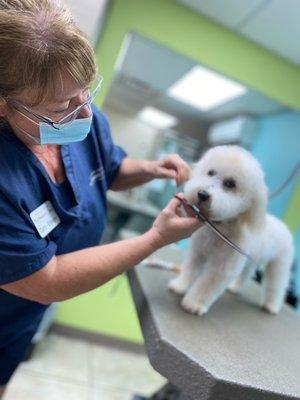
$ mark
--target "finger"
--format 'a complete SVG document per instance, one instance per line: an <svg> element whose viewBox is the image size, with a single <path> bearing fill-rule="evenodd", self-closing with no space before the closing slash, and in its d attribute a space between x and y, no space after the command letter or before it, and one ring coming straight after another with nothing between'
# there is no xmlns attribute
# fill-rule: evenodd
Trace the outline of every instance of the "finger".
<svg viewBox="0 0 300 400"><path fill-rule="evenodd" d="M179 219L178 224L179 224L181 228L191 229L195 229L195 230L203 226L204 224L204 223L194 216L195 217L183 217Z"/></svg>
<svg viewBox="0 0 300 400"><path fill-rule="evenodd" d="M177 193L173 200L177 200L177 202L175 203L170 202L167 207L170 211L175 212L176 215L179 216L186 218L196 218L196 215L192 209L189 205L184 203L179 199L186 200L184 194L180 192L181 193ZM187 215L187 216L182 213L181 208L182 207L183 207Z"/></svg>
<svg viewBox="0 0 300 400"><path fill-rule="evenodd" d="M183 202L182 206L183 205L185 211L189 217L196 217L196 215L194 211L192 209L188 204L184 204Z"/></svg>
<svg viewBox="0 0 300 400"><path fill-rule="evenodd" d="M175 155L171 156L166 160L166 162L165 166L174 171L176 175L175 174L176 185L179 186L182 182L183 177L182 174L183 173L182 168L182 161L179 156Z"/></svg>
<svg viewBox="0 0 300 400"><path fill-rule="evenodd" d="M180 200L186 201L186 199L183 192L179 192L175 194L174 197L177 198L182 199Z"/></svg>
<svg viewBox="0 0 300 400"><path fill-rule="evenodd" d="M186 214L185 214L181 212L181 216L188 217L197 217L196 213L195 212L187 201L184 195L185 194L181 192L175 194L174 197L180 200L181 198L181 209L183 208Z"/></svg>
<svg viewBox="0 0 300 400"><path fill-rule="evenodd" d="M181 206L181 204L182 204L180 200L174 197L168 204L165 208L172 212L176 213L177 208Z"/></svg>
<svg viewBox="0 0 300 400"><path fill-rule="evenodd" d="M175 212L178 217L183 217L185 216L183 207L181 206L183 205L179 205L176 209L176 210Z"/></svg>
<svg viewBox="0 0 300 400"><path fill-rule="evenodd" d="M183 208L187 213L187 209L190 208L188 204L187 203L186 205L187 201L183 193L181 192L174 194L174 197L180 200L180 199L182 200L180 205L182 209Z"/></svg>
<svg viewBox="0 0 300 400"><path fill-rule="evenodd" d="M177 180L176 178L177 185L179 185L183 183L187 180L188 180L191 172L191 168L190 167L180 156L176 154L172 154L162 161L164 166L172 168L176 170L177 174Z"/></svg>
<svg viewBox="0 0 300 400"><path fill-rule="evenodd" d="M182 184L188 180L190 175L190 169L188 165L184 163L182 163L178 166L177 173L177 182L178 186Z"/></svg>
<svg viewBox="0 0 300 400"><path fill-rule="evenodd" d="M177 171L173 169L163 168L165 167L159 167L157 173L157 178L173 179L177 179Z"/></svg>
<svg viewBox="0 0 300 400"><path fill-rule="evenodd" d="M176 180L177 186L181 185L184 181L184 170L185 168L183 164L179 161L178 161L176 165L174 165L175 170L176 168L177 176Z"/></svg>

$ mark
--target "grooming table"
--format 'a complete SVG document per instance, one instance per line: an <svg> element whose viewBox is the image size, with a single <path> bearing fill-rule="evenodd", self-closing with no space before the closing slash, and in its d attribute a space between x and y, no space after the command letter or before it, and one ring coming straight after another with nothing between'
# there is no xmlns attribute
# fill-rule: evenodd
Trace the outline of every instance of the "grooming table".
<svg viewBox="0 0 300 400"><path fill-rule="evenodd" d="M278 316L272 316L262 311L258 305L262 291L256 282L249 282L243 294L239 296L227 293L218 301L204 317L192 316L179 307L180 297L168 291L167 284L174 274L172 272L162 271L140 265L128 273L133 295L144 337L147 354L153 367L170 382L168 389L174 385L174 393L169 395L162 392L152 396L151 399L234 400L300 399L300 316L287 305ZM180 262L183 253L172 246L168 246L153 255L168 261ZM181 393L175 393L178 387Z"/></svg>

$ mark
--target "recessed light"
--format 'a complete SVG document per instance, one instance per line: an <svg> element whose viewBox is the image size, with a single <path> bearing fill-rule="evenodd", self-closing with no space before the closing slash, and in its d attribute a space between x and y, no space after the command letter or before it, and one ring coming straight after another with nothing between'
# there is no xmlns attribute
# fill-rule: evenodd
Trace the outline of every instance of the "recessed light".
<svg viewBox="0 0 300 400"><path fill-rule="evenodd" d="M177 124L178 120L177 118L171 115L152 107L145 107L145 108L141 110L138 114L138 118L144 122L156 128L169 128Z"/></svg>

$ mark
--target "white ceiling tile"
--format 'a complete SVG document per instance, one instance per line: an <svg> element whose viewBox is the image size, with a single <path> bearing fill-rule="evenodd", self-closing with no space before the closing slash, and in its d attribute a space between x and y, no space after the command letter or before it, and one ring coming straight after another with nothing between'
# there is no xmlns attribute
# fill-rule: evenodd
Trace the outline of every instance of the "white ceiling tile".
<svg viewBox="0 0 300 400"><path fill-rule="evenodd" d="M192 9L197 12L206 16L228 27L233 28L237 26L256 10L263 4L264 4L265 0L198 0L178 0L178 2Z"/></svg>
<svg viewBox="0 0 300 400"><path fill-rule="evenodd" d="M299 22L300 10L300 0L197 0L177 0L177 2L233 30L239 34L252 40L276 54L296 64L300 65L300 47L298 38L300 37L300 26Z"/></svg>
<svg viewBox="0 0 300 400"><path fill-rule="evenodd" d="M130 39L126 46L126 52L123 56L120 64L119 62L117 68L121 70L123 75L138 81L143 82L148 85L157 90L164 91L191 69L196 63L174 52L166 47L160 45L142 36L135 34L130 34Z"/></svg>
<svg viewBox="0 0 300 400"><path fill-rule="evenodd" d="M296 64L300 64L300 45L299 41L300 35L300 25L299 21L300 11L300 0L274 0L270 2L242 27L239 30L239 32L274 52L291 61Z"/></svg>

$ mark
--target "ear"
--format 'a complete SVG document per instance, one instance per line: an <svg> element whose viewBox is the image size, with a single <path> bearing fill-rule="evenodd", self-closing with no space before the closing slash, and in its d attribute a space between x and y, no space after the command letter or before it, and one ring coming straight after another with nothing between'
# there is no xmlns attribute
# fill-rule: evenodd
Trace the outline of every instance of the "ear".
<svg viewBox="0 0 300 400"><path fill-rule="evenodd" d="M254 192L254 195L252 199L250 208L242 215L242 221L248 225L251 230L260 230L264 226L265 222L267 206L267 189L264 183Z"/></svg>

